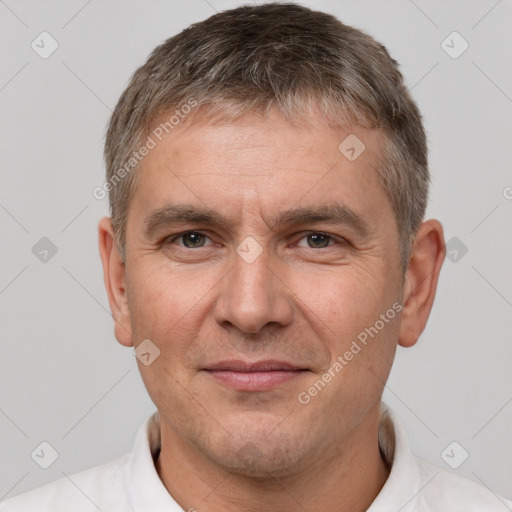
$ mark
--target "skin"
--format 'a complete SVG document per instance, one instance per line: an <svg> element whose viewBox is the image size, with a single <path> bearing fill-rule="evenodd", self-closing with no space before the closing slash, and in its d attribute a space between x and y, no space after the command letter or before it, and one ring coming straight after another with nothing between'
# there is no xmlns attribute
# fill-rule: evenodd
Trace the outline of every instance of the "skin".
<svg viewBox="0 0 512 512"><path fill-rule="evenodd" d="M122 345L136 347L147 338L160 348L160 356L147 366L137 362L145 385L160 414L162 445L156 468L163 483L182 508L200 511L360 511L367 510L390 474L377 445L382 390L390 371L397 345L413 346L424 328L431 310L444 254L443 228L437 220L424 221L416 234L405 276L400 268L397 225L390 202L379 185L376 166L384 135L373 129L330 127L315 117L307 124L293 125L274 112L268 120L251 115L230 124L196 123L175 128L142 162L140 180L130 203L127 224L126 264L122 262L114 241L110 217L99 222L99 243L106 287L115 325L115 336ZM241 391L225 386L203 370L207 365L226 359L287 361L307 370L295 378L266 391ZM320 222L274 227L271 220L284 210L325 205L339 201L365 218L371 230L363 236L350 226ZM195 223L164 227L152 236L144 235L144 221L153 211L169 203L205 206L229 218L233 226L207 226ZM397 302L404 307L307 405L299 402L298 395L311 387L350 348L352 341ZM348 134L356 134L367 148L355 161L349 161L337 148ZM263 252L250 264L235 251L246 237L254 238ZM201 235L169 241L169 236L196 230ZM327 234L333 238L307 236L318 232Z"/></svg>

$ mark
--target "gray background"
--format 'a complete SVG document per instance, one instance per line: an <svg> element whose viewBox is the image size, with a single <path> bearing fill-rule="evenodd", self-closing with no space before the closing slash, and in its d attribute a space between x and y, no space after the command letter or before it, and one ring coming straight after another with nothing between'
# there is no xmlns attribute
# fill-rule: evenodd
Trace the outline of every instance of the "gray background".
<svg viewBox="0 0 512 512"><path fill-rule="evenodd" d="M138 426L154 409L139 376L132 349L121 348L114 337L97 246L97 221L108 212L106 200L95 200L91 190L103 182L102 143L106 121L129 77L156 45L188 25L241 2L217 0L158 1L28 1L0 0L0 220L2 236L0 275L1 346L0 371L0 499L129 452ZM393 2L328 0L303 3L335 14L343 21L364 29L385 44L398 61L424 116L430 142L430 158L433 181L428 216L442 220L454 260L446 260L430 322L416 347L399 351L384 398L399 413L408 431L414 453L448 469L440 453L455 440L470 454L457 472L512 498L512 396L511 357L512 300L511 173L512 41L511 1L407 1ZM59 458L45 471L32 460L31 453L44 440L58 450ZM30 47L43 30L49 32L60 47L45 60ZM469 43L469 48L455 60L440 45L455 30ZM44 236L57 246L57 253L42 263L31 249ZM461 41L448 38L452 53L461 49ZM452 461L463 453L456 447Z"/></svg>

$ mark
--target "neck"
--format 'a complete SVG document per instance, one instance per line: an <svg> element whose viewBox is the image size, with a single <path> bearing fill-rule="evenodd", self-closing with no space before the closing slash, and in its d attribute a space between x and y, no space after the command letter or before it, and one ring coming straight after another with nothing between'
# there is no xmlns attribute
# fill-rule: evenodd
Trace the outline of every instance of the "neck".
<svg viewBox="0 0 512 512"><path fill-rule="evenodd" d="M382 488L389 474L389 469L381 456L378 444L378 425L380 414L378 410L370 412L363 422L345 439L335 439L328 453L318 454L314 460L310 460L295 471L279 478L257 479L229 472L215 464L178 436L161 419L161 451L156 461L155 467L163 483L176 502L185 510L195 510L199 512L228 511L258 512L263 509L269 512L280 512L284 509L292 512L316 509L326 512L354 512L367 510Z"/></svg>

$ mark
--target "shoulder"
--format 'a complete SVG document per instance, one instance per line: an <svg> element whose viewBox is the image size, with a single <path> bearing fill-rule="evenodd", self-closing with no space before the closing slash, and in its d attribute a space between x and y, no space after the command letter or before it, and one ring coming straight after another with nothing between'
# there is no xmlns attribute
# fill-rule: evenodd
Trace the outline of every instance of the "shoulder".
<svg viewBox="0 0 512 512"><path fill-rule="evenodd" d="M450 510L450 512L505 512L512 509L512 502L495 493L490 489L471 480L463 477L455 473L435 466L419 458L416 458L422 478L425 485L421 493L424 502L428 505L427 510Z"/></svg>
<svg viewBox="0 0 512 512"><path fill-rule="evenodd" d="M89 512L101 510L116 512L131 512L131 510L126 492L126 472L129 455L125 455L108 462L59 479L8 499L0 504L0 512L70 512Z"/></svg>

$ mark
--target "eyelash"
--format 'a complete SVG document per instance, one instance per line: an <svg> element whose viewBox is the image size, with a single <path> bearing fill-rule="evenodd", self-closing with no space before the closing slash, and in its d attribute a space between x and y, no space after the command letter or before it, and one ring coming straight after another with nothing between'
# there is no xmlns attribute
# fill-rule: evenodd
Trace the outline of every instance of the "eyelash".
<svg viewBox="0 0 512 512"><path fill-rule="evenodd" d="M312 235L320 235L326 237L331 241L335 242L339 245L348 245L348 241L346 239L339 237L335 237L327 233L320 231L307 231L299 240L299 241ZM177 240L183 237L188 234L198 234L203 236L209 239L208 235L199 231L192 231L194 230L180 233L167 238L163 241L163 245L166 246L172 244ZM334 245L329 245L326 247L315 248L313 247L307 247L305 248L315 250L322 249L326 249ZM178 246L184 249L194 250L194 248L190 248L183 246ZM195 249L202 249L211 246L202 246Z"/></svg>

